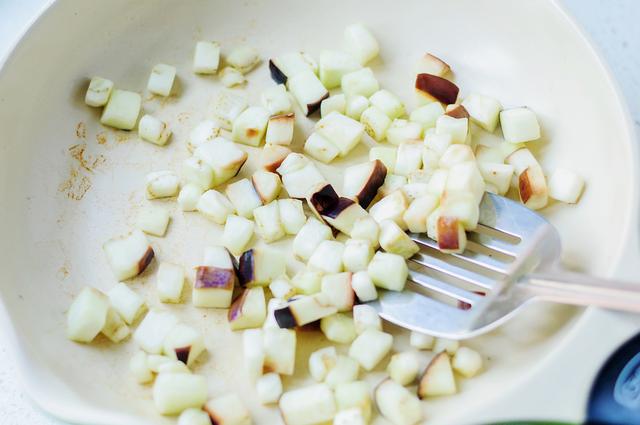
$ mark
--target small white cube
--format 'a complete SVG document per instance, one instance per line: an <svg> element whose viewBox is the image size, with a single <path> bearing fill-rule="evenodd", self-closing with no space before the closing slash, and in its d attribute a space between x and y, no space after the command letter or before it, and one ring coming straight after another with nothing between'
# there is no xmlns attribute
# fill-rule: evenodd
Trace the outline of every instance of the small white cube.
<svg viewBox="0 0 640 425"><path fill-rule="evenodd" d="M344 248L344 244L340 242L331 240L326 240L321 242L311 256L308 262L308 268L326 273L339 273L343 270L342 257Z"/></svg>
<svg viewBox="0 0 640 425"><path fill-rule="evenodd" d="M213 115L225 130L232 130L233 124L236 119L247 107L247 101L245 96L237 94L229 90L223 90L217 97L213 106Z"/></svg>
<svg viewBox="0 0 640 425"><path fill-rule="evenodd" d="M308 116L319 109L322 101L329 96L329 93L315 74L311 71L304 71L298 73L287 79L287 87L302 110L304 115Z"/></svg>
<svg viewBox="0 0 640 425"><path fill-rule="evenodd" d="M335 159L340 154L340 150L332 143L328 139L316 132L312 132L307 139L304 146L304 152L315 159L324 163L329 163Z"/></svg>
<svg viewBox="0 0 640 425"><path fill-rule="evenodd" d="M403 115L405 111L405 108L403 104L397 96L387 90L382 89L376 92L369 98L371 105L375 106L379 108L393 120Z"/></svg>
<svg viewBox="0 0 640 425"><path fill-rule="evenodd" d="M289 113L292 109L291 101L287 92L285 85L280 84L268 88L263 91L261 95L261 103L264 108L268 110L271 115L277 115Z"/></svg>
<svg viewBox="0 0 640 425"><path fill-rule="evenodd" d="M149 173L146 177L146 191L147 199L154 199L175 196L179 190L179 179L177 175L171 171L161 171Z"/></svg>
<svg viewBox="0 0 640 425"><path fill-rule="evenodd" d="M486 96L478 94L471 94L461 103L468 112L473 121L487 131L492 132L494 131L498 123L499 115L502 108L501 104L496 99Z"/></svg>
<svg viewBox="0 0 640 425"><path fill-rule="evenodd" d="M346 100L345 114L349 117L355 120L360 120L362 114L370 105L369 99L367 97L360 95L350 95Z"/></svg>
<svg viewBox="0 0 640 425"><path fill-rule="evenodd" d="M149 92L163 96L169 96L175 80L176 73L176 69L174 66L163 64L156 64L153 68L147 84L147 88Z"/></svg>
<svg viewBox="0 0 640 425"><path fill-rule="evenodd" d="M405 120L403 119L395 119L387 130L387 142L397 145L421 139L423 129L420 123Z"/></svg>
<svg viewBox="0 0 640 425"><path fill-rule="evenodd" d="M104 109L101 118L101 123L118 129L129 130L134 129L140 112L142 101L140 94L130 91L115 89L112 93L107 104Z"/></svg>
<svg viewBox="0 0 640 425"><path fill-rule="evenodd" d="M140 120L138 127L138 133L141 139L160 146L165 145L172 133L167 124L164 122L150 115L144 115Z"/></svg>
<svg viewBox="0 0 640 425"><path fill-rule="evenodd" d="M211 41L199 41L196 45L193 66L194 72L200 74L216 74L219 65L220 53L220 47L219 43Z"/></svg>
<svg viewBox="0 0 640 425"><path fill-rule="evenodd" d="M286 300L292 297L296 294L296 291L290 283L287 277L283 276L274 280L269 284L269 288L273 296L278 299L282 300Z"/></svg>
<svg viewBox="0 0 640 425"><path fill-rule="evenodd" d="M234 213L235 209L227 197L215 190L208 190L202 194L197 204L197 210L206 217L219 224L225 224L228 216Z"/></svg>
<svg viewBox="0 0 640 425"><path fill-rule="evenodd" d="M254 231L254 222L244 217L233 215L227 216L227 219L222 238L222 243L233 255L239 255L243 253L253 237Z"/></svg>
<svg viewBox="0 0 640 425"><path fill-rule="evenodd" d="M218 74L221 82L224 86L229 88L237 86L244 84L246 80L244 76L241 72L236 69L232 67L224 67Z"/></svg>
<svg viewBox="0 0 640 425"><path fill-rule="evenodd" d="M348 409L339 411L334 418L333 425L366 425L368 422L364 417L361 409L356 407Z"/></svg>
<svg viewBox="0 0 640 425"><path fill-rule="evenodd" d="M447 134L451 135L451 143L456 144L464 144L467 142L467 138L469 134L469 122L468 118L456 118L446 115L438 117L436 124L436 135Z"/></svg>
<svg viewBox="0 0 640 425"><path fill-rule="evenodd" d="M238 116L233 123L232 132L232 137L234 142L240 143L256 147L260 145L265 134L267 126L270 116L268 111L261 107L249 107Z"/></svg>
<svg viewBox="0 0 640 425"><path fill-rule="evenodd" d="M561 168L557 168L553 173L549 179L548 186L549 194L552 198L565 203L577 203L585 185L584 179L571 171Z"/></svg>
<svg viewBox="0 0 640 425"><path fill-rule="evenodd" d="M272 116L269 118L265 137L265 143L273 145L280 145L287 146L291 144L293 140L295 120L295 116L292 112L287 114Z"/></svg>
<svg viewBox="0 0 640 425"><path fill-rule="evenodd" d="M73 301L67 314L67 337L73 341L86 343L92 341L104 328L107 322L110 310L108 301L104 294L95 288L85 287Z"/></svg>
<svg viewBox="0 0 640 425"><path fill-rule="evenodd" d="M258 64L260 60L258 53L256 49L248 46L240 46L233 49L225 58L227 63L232 67L244 74L248 72Z"/></svg>
<svg viewBox="0 0 640 425"><path fill-rule="evenodd" d="M387 371L392 379L404 386L409 385L415 381L419 371L419 359L415 352L411 351L406 351L404 352L397 353L392 356L387 368Z"/></svg>
<svg viewBox="0 0 640 425"><path fill-rule="evenodd" d="M440 102L433 102L418 108L411 112L410 117L410 121L420 123L425 131L436 126L437 119L445 113L445 109Z"/></svg>
<svg viewBox="0 0 640 425"><path fill-rule="evenodd" d="M265 242L269 243L280 239L286 235L280 218L279 209L277 199L268 204L254 209L254 218L256 227L256 231Z"/></svg>
<svg viewBox="0 0 640 425"><path fill-rule="evenodd" d="M106 105L111 95L114 85L113 81L98 77L93 77L91 80L85 96L85 103L90 106L95 107L100 107Z"/></svg>
<svg viewBox="0 0 640 425"><path fill-rule="evenodd" d="M367 329L354 340L349 349L349 356L354 359L367 371L371 371L388 353L391 349L393 343L393 339L392 335L373 329Z"/></svg>
<svg viewBox="0 0 640 425"><path fill-rule="evenodd" d="M481 355L477 352L467 347L460 347L455 354L452 360L452 366L455 371L467 378L470 378L478 374L484 364Z"/></svg>
<svg viewBox="0 0 640 425"><path fill-rule="evenodd" d="M377 290L366 270L364 271L360 271L353 274L351 283L353 291L354 291L359 301L364 302L372 301L378 298ZM355 306L354 311L355 313Z"/></svg>
<svg viewBox="0 0 640 425"><path fill-rule="evenodd" d="M208 414L204 411L198 408L188 408L181 413L178 419L177 425L211 425L211 420Z"/></svg>
<svg viewBox="0 0 640 425"><path fill-rule="evenodd" d="M123 283L117 283L114 287L107 292L107 294L111 306L122 318L127 324L131 325L146 309L145 300L125 284Z"/></svg>
<svg viewBox="0 0 640 425"><path fill-rule="evenodd" d="M343 254L343 262L345 270L353 272L365 271L374 253L373 248L368 240L358 239L350 239L345 242L345 248Z"/></svg>
<svg viewBox="0 0 640 425"><path fill-rule="evenodd" d="M180 302L184 284L185 276L184 268L178 265L165 262L161 262L159 266L157 274L156 287L160 301L166 303L178 303Z"/></svg>
<svg viewBox="0 0 640 425"><path fill-rule="evenodd" d="M522 143L539 139L540 137L540 127L536 116L534 112L528 108L523 107L504 110L500 114L500 121L504 138L507 142L514 143Z"/></svg>
<svg viewBox="0 0 640 425"><path fill-rule="evenodd" d="M320 53L319 62L319 77L324 86L329 89L335 88L340 86L342 76L347 73L357 70L362 66L355 60L353 56L347 53L335 50L325 50Z"/></svg>
<svg viewBox="0 0 640 425"><path fill-rule="evenodd" d="M433 349L434 352L437 353L445 351L450 355L454 355L458 349L459 349L460 345L459 341L455 340L448 339L442 338L436 338L436 340Z"/></svg>
<svg viewBox="0 0 640 425"><path fill-rule="evenodd" d="M342 78L341 85L343 92L348 96L361 95L367 97L369 97L379 90L379 84L372 71L370 68L362 68L362 69L345 74Z"/></svg>
<svg viewBox="0 0 640 425"><path fill-rule="evenodd" d="M346 98L344 94L337 94L323 100L321 104L321 117L323 118L330 114L331 112L335 111L345 115L346 109Z"/></svg>
<svg viewBox="0 0 640 425"><path fill-rule="evenodd" d="M339 149L341 157L347 155L361 141L364 131L364 126L353 119L337 112L333 112L319 121L315 125L316 131L327 139Z"/></svg>
<svg viewBox="0 0 640 425"><path fill-rule="evenodd" d="M170 219L168 211L163 208L151 206L142 209L139 211L137 219L137 227L144 232L148 234L161 237L165 235Z"/></svg>
<svg viewBox="0 0 640 425"><path fill-rule="evenodd" d="M412 331L410 335L410 345L418 349L423 350L431 349L434 345L435 339L433 336L418 332Z"/></svg>
<svg viewBox="0 0 640 425"><path fill-rule="evenodd" d="M261 404L272 404L277 403L283 391L282 382L280 376L276 373L271 372L264 375L257 379L256 384L256 388L258 395L258 399Z"/></svg>
<svg viewBox="0 0 640 425"><path fill-rule="evenodd" d="M304 211L302 201L295 199L278 199L281 221L287 235L296 235L304 225L306 221L306 217Z"/></svg>
<svg viewBox="0 0 640 425"><path fill-rule="evenodd" d="M363 111L360 120L364 126L365 132L375 140L381 143L386 137L386 132L391 124L391 120L382 110L374 106L372 106Z"/></svg>
<svg viewBox="0 0 640 425"><path fill-rule="evenodd" d="M197 204L203 192L202 187L196 184L192 183L188 183L180 189L180 191L178 195L177 202L180 207L182 211L195 211L197 208Z"/></svg>
<svg viewBox="0 0 640 425"><path fill-rule="evenodd" d="M353 317L357 334L361 334L367 330L370 329L382 331L382 322L376 310L369 305L365 304L354 305L353 312Z"/></svg>
<svg viewBox="0 0 640 425"><path fill-rule="evenodd" d="M373 34L362 24L354 24L346 27L345 29L344 36L347 50L363 65L378 56L379 50L379 46L377 41Z"/></svg>

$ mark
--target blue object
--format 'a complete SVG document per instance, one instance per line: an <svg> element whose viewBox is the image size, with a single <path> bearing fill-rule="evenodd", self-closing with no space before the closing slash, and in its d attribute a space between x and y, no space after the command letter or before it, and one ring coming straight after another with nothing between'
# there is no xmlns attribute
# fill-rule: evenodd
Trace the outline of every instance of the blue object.
<svg viewBox="0 0 640 425"><path fill-rule="evenodd" d="M600 370L592 386L588 402L587 417L587 424L618 425L640 425L640 333L623 345L611 355Z"/></svg>

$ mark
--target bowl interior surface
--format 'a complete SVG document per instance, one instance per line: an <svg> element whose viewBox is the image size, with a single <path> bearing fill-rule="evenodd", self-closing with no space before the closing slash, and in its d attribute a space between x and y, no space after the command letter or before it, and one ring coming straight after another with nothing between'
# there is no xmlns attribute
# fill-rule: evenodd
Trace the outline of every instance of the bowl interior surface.
<svg viewBox="0 0 640 425"><path fill-rule="evenodd" d="M16 333L21 366L33 396L48 410L71 421L99 423L163 423L153 409L150 389L138 386L128 374L128 360L136 346L131 342L116 346L101 339L90 345L73 344L64 337L65 313L74 295L85 284L106 290L116 283L100 248L106 240L130 231L140 208L148 203L143 195L144 174L163 169L180 170L180 163L189 155L185 143L189 129L211 115L211 102L222 87L215 77L196 77L191 71L192 50L197 39L217 39L224 51L245 43L258 49L264 62L249 74L245 91L251 104L258 104L261 90L271 84L266 59L286 51L303 50L316 57L323 48L341 48L343 27L354 22L365 22L379 38L382 56L371 65L382 86L400 95L411 111L413 107L413 66L418 56L429 50L448 61L463 96L475 91L497 97L505 107L527 105L537 113L543 128L543 139L531 144L548 172L561 165L585 177L588 186L578 206L552 204L543 212L559 229L563 242L563 263L572 268L600 275L611 274L620 256L632 206L633 156L620 105L603 68L581 36L551 2L514 2L507 0L418 1L365 3L328 0L318 4L293 1L174 1L140 2L117 0L108 2L60 1L53 5L26 35L0 73L0 194L1 264L0 294ZM461 395L425 402L425 413L432 423L462 423L482 411L487 401L497 399L535 373L577 322L575 310L537 305L499 331L469 342L487 357L487 371L473 380L461 381ZM152 65L163 62L178 66L178 95L163 100L144 94L143 110L169 122L175 135L165 149L139 141L134 133L115 131L99 125L99 112L82 103L88 79L96 74L110 79L120 88L143 91ZM204 331L208 353L197 371L208 375L211 395L238 391L259 424L279 423L277 410L260 406L242 365L241 336L228 330L225 312L193 309L188 296L186 303L172 308L186 322ZM173 202L153 201L173 212L167 237L151 239L159 260L183 264L188 271L199 262L204 245L218 242L222 229L196 214L180 212ZM306 358L312 350L328 343L315 332L299 335L297 375L284 381L289 389L307 380ZM154 307L163 308L154 293L156 263L130 284ZM299 116L295 149L299 151L313 122ZM341 174L332 167L321 167L328 179L341 188ZM364 145L340 165L361 161L368 155ZM407 346L407 334L391 327L399 347ZM240 176L248 176L256 166L254 154ZM383 369L367 378L373 384L383 378ZM285 249L289 240L274 244Z"/></svg>

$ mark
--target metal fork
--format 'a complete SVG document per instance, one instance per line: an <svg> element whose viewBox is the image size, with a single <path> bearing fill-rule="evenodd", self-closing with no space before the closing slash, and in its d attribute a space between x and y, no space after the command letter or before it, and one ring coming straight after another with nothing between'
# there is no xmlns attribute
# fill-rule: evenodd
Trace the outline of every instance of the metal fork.
<svg viewBox="0 0 640 425"><path fill-rule="evenodd" d="M640 313L640 285L612 281L564 271L559 264L561 245L558 232L546 219L519 203L497 195L486 193L480 206L480 218L478 228L468 234L468 246L463 254L443 254L438 251L437 243L423 235L411 234L412 239L422 247L421 251L410 259L409 285L403 292L384 291L378 300L370 303L379 313L382 318L403 327L442 338L465 339L491 331L518 313L526 303L538 300L585 306L589 305Z"/></svg>

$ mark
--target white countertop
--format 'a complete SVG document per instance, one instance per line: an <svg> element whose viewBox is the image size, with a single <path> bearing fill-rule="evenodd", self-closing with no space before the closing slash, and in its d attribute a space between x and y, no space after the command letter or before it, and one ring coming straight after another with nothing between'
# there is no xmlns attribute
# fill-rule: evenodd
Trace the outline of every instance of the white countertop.
<svg viewBox="0 0 640 425"><path fill-rule="evenodd" d="M614 74L625 96L637 130L640 135L640 75L637 71L640 67L640 1L634 0L563 0L568 8L590 35L603 54ZM5 425L66 425L61 422L51 418L34 406L28 398L21 392L19 380L9 348L0 334L0 412L2 416L0 422ZM4 55L24 28L48 0L0 0L0 58Z"/></svg>

